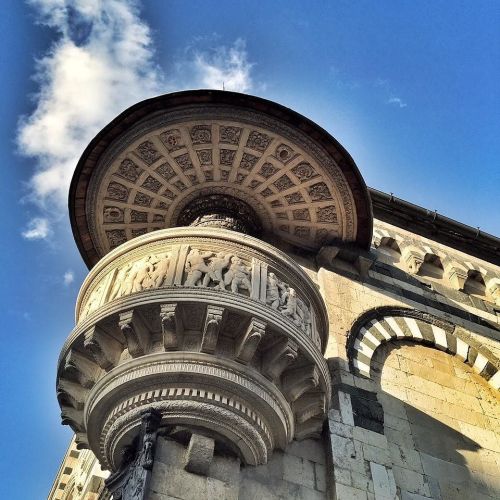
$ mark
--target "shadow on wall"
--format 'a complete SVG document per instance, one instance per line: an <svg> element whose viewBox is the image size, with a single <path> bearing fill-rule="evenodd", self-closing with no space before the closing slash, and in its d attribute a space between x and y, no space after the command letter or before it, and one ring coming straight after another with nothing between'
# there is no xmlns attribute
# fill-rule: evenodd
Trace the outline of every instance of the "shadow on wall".
<svg viewBox="0 0 500 500"><path fill-rule="evenodd" d="M384 430L388 441L389 455L397 485L408 492L402 495L402 500L422 498L414 495L445 500L458 499L500 499L500 437L495 423L500 416L500 404L494 393L481 378L456 358L437 350L410 342L399 341L386 343L377 349L372 362L372 386L383 409ZM353 400L353 410L356 420L357 404ZM486 407L486 413L481 404L482 398Z"/></svg>

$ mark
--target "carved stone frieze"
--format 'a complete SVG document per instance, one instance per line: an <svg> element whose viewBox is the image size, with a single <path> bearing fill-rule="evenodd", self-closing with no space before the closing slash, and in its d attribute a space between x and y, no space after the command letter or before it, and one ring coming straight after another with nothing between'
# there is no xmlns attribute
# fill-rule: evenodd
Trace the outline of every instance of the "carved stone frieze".
<svg viewBox="0 0 500 500"><path fill-rule="evenodd" d="M160 248L138 258L133 258L119 263L99 280L84 299L81 317L83 319L100 307L107 303L138 292L168 287L173 285L191 287L208 287L257 298L273 309L280 313L312 339L318 345L322 344L314 323L315 314L311 306L311 299L304 295L301 289L301 278L295 287L285 280L278 278L272 261L268 261L272 268L268 273L261 273L260 266L268 260L263 256L256 256L251 260L241 257L241 248L231 249L224 243L225 251L219 250L211 245L200 248L190 246L188 251L181 251L178 243L170 242Z"/></svg>

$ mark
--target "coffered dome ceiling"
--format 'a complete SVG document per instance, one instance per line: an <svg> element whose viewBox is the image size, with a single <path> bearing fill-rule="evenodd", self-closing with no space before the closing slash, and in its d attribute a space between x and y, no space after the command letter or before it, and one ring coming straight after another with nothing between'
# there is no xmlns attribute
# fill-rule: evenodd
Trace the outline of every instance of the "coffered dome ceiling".
<svg viewBox="0 0 500 500"><path fill-rule="evenodd" d="M141 102L125 111L99 133L87 148L79 162L72 181L69 205L74 236L89 268L113 248L139 235L156 230L185 224L194 205L198 214L219 210L221 202L237 219L239 210L248 218L258 218L252 226L263 234L270 233L298 247L313 250L337 240L369 246L372 228L371 205L366 187L353 160L337 141L311 121L284 107L259 98L227 92L202 90L169 94Z"/></svg>

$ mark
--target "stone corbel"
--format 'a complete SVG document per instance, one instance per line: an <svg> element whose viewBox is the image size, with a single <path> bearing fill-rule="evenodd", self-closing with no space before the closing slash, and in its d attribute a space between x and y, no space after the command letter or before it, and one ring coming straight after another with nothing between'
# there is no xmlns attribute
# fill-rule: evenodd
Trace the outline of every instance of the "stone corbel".
<svg viewBox="0 0 500 500"><path fill-rule="evenodd" d="M290 402L296 401L299 397L307 391L316 388L319 382L319 375L317 367L314 365L311 365L289 370L284 374L283 387L285 395Z"/></svg>
<svg viewBox="0 0 500 500"><path fill-rule="evenodd" d="M237 361L245 364L249 362L253 357L260 341L265 334L266 325L265 323L254 318L252 318L248 327L243 337L237 347L235 355Z"/></svg>
<svg viewBox="0 0 500 500"><path fill-rule="evenodd" d="M141 356L149 352L151 344L150 332L136 309L125 312L119 314L119 327L124 336L129 353L134 358Z"/></svg>
<svg viewBox="0 0 500 500"><path fill-rule="evenodd" d="M285 339L287 340L278 342L271 347L265 352L263 360L263 372L265 376L276 382L284 371L291 363L297 359L299 346L293 341L289 339Z"/></svg>
<svg viewBox="0 0 500 500"><path fill-rule="evenodd" d="M71 404L75 409L79 410L83 409L84 403L88 394L88 390L84 389L81 385L70 381L60 377L56 388L57 394L57 398L61 406L66 403Z"/></svg>
<svg viewBox="0 0 500 500"><path fill-rule="evenodd" d="M452 287L457 290L463 291L465 283L467 279L468 275L466 270L460 267L456 266L450 266L446 268L445 275L449 282Z"/></svg>
<svg viewBox="0 0 500 500"><path fill-rule="evenodd" d="M205 436L192 433L188 447L186 451L186 461L185 470L192 473L205 476L208 474L209 468L213 458L215 443L213 439Z"/></svg>
<svg viewBox="0 0 500 500"><path fill-rule="evenodd" d="M83 386L88 389L92 388L95 383L97 375L97 365L73 349L70 349L66 356L63 368L64 375L71 380L75 380Z"/></svg>
<svg viewBox="0 0 500 500"><path fill-rule="evenodd" d="M295 401L293 402L292 407L296 417L296 421L301 424L313 417L320 415L324 415L325 409L325 395L322 393L309 393L303 395Z"/></svg>
<svg viewBox="0 0 500 500"><path fill-rule="evenodd" d="M177 310L177 304L173 303L161 304L160 309L160 317L162 328L163 341L164 349L167 351L177 350L179 347L179 335L182 330L182 325L180 316Z"/></svg>
<svg viewBox="0 0 500 500"><path fill-rule="evenodd" d="M224 308L212 305L208 305L207 308L205 321L200 349L201 352L210 353L214 353L217 343L219 332L221 327Z"/></svg>
<svg viewBox="0 0 500 500"><path fill-rule="evenodd" d="M67 406L61 406L61 421L62 425L69 425L74 432L84 432L83 412Z"/></svg>
<svg viewBox="0 0 500 500"><path fill-rule="evenodd" d="M85 432L76 432L75 435L76 448L79 450L85 449L89 449L89 444L87 438L87 436Z"/></svg>
<svg viewBox="0 0 500 500"><path fill-rule="evenodd" d="M487 291L491 296L497 306L500 306L500 279L498 278L493 278L489 280L488 280L486 285L486 289Z"/></svg>
<svg viewBox="0 0 500 500"><path fill-rule="evenodd" d="M354 265L357 270L359 274L362 278L367 278L369 270L372 266L375 260L375 258L371 256L363 255L358 255L354 263Z"/></svg>
<svg viewBox="0 0 500 500"><path fill-rule="evenodd" d="M122 347L120 343L97 326L94 326L85 332L84 341L84 346L92 355L98 365L103 369L107 371L113 368L117 364L122 351Z"/></svg>
<svg viewBox="0 0 500 500"><path fill-rule="evenodd" d="M361 278L367 278L369 270L372 266L376 259L375 255L351 245L346 245L342 246L325 246L321 248L316 257L318 265L321 267L328 267L333 269L340 268L347 263L355 269Z"/></svg>
<svg viewBox="0 0 500 500"><path fill-rule="evenodd" d="M319 438L322 430L324 419L323 417L314 417L309 419L303 423L297 423L295 430L295 435L296 439L301 440L307 438Z"/></svg>
<svg viewBox="0 0 500 500"><path fill-rule="evenodd" d="M402 251L402 256L407 268L408 272L412 274L417 275L420 269L420 268L424 261L424 254L416 249L412 248L407 248Z"/></svg>
<svg viewBox="0 0 500 500"><path fill-rule="evenodd" d="M319 251L316 258L317 262L320 267L331 267L335 258L337 258L341 248L334 246L323 246Z"/></svg>

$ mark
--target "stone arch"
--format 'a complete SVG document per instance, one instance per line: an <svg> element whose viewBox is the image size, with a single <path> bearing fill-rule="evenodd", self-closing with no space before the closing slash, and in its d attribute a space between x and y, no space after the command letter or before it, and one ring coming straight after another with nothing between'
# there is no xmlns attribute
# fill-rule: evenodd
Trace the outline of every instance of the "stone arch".
<svg viewBox="0 0 500 500"><path fill-rule="evenodd" d="M494 389L500 389L500 360L486 348L482 346L465 332L451 323L442 320L430 314L413 309L393 307L383 307L369 310L356 320L351 329L348 339L347 351L351 370L357 375L370 378L370 364L376 349L383 343L393 340L409 340L421 343L449 353L460 358L484 378Z"/></svg>

